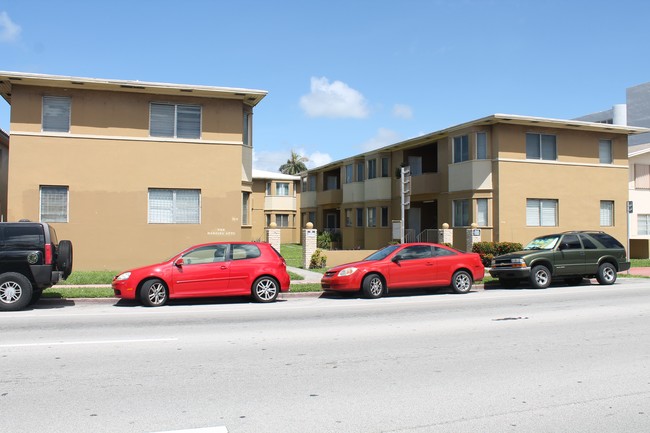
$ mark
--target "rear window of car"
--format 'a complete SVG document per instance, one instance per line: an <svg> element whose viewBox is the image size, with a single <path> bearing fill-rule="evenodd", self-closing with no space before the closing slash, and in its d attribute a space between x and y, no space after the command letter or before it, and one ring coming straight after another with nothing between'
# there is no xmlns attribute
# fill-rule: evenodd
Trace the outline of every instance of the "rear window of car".
<svg viewBox="0 0 650 433"><path fill-rule="evenodd" d="M624 248L624 246L617 240L611 236L605 233L593 233L589 234L604 246L604 247L609 248Z"/></svg>
<svg viewBox="0 0 650 433"><path fill-rule="evenodd" d="M257 246L252 244L233 244L232 247L232 260L236 260L249 259L260 257L261 252Z"/></svg>
<svg viewBox="0 0 650 433"><path fill-rule="evenodd" d="M4 226L4 245L8 248L22 248L35 249L42 248L45 243L45 237L41 225L16 225Z"/></svg>

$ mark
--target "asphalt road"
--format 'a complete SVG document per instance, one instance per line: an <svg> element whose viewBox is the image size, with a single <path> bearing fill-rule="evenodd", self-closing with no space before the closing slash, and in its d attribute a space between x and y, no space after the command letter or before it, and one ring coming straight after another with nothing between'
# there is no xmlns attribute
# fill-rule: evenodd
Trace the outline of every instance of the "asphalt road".
<svg viewBox="0 0 650 433"><path fill-rule="evenodd" d="M233 433L420 432L496 432L647 433L650 429L650 280L620 279L615 286L554 287L544 290L485 290L464 295L412 293L375 300L353 298L294 298L265 306L240 299L177 303L151 310L129 303L88 302L42 302L31 310L0 314L0 432L133 432L144 433L204 428Z"/></svg>

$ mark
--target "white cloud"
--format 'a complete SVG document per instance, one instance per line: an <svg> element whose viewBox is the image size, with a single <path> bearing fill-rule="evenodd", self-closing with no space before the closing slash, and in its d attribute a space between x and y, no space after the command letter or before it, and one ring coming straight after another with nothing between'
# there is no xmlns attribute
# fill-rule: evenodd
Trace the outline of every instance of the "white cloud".
<svg viewBox="0 0 650 433"><path fill-rule="evenodd" d="M1 11L0 14L0 42L12 42L18 40L21 31L21 27L13 22L5 11Z"/></svg>
<svg viewBox="0 0 650 433"><path fill-rule="evenodd" d="M380 128L375 136L365 142L361 145L362 151L365 152L384 147L402 141L398 133L394 131L390 130L386 128Z"/></svg>
<svg viewBox="0 0 650 433"><path fill-rule="evenodd" d="M311 90L309 94L305 95L300 98L300 107L305 111L308 116L313 117L348 118L365 118L369 116L369 111L366 100L362 94L341 81L335 81L331 83L326 77L311 77Z"/></svg>
<svg viewBox="0 0 650 433"><path fill-rule="evenodd" d="M264 151L253 151L253 168L260 170L275 172L279 172L279 168L282 164L286 163L291 154L291 149L285 149L287 150ZM310 154L307 154L304 149L293 149L299 154L308 158L306 165L309 169L324 165L332 161L332 158L329 154L316 151Z"/></svg>
<svg viewBox="0 0 650 433"><path fill-rule="evenodd" d="M392 111L393 116L399 118L407 119L411 119L413 115L413 111L411 107L407 105L403 104L395 104Z"/></svg>

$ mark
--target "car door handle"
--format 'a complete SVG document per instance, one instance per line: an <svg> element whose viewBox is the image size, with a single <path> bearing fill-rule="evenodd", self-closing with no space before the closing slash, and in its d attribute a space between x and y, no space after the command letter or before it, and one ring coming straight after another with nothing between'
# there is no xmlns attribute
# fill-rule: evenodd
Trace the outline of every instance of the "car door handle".
<svg viewBox="0 0 650 433"><path fill-rule="evenodd" d="M220 267L223 271L224 270L228 269L228 267L223 265Z"/></svg>

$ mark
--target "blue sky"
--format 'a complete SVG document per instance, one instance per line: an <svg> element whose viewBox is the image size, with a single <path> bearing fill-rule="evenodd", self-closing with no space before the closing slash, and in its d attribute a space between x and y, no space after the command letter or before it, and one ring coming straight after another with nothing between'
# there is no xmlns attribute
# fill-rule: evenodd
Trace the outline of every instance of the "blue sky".
<svg viewBox="0 0 650 433"><path fill-rule="evenodd" d="M102 78L263 89L270 93L254 110L255 168L276 171L293 149L310 159L311 167L495 113L503 113L558 118L573 118L625 102L625 88L650 81L650 1L553 0L402 0L220 1L114 0L108 1L0 0L0 70ZM0 100L0 127L9 131L9 105Z"/></svg>

